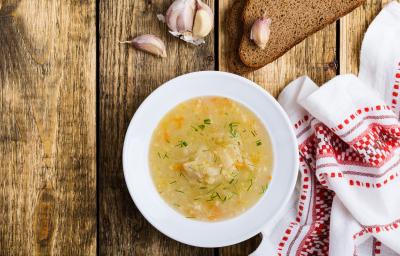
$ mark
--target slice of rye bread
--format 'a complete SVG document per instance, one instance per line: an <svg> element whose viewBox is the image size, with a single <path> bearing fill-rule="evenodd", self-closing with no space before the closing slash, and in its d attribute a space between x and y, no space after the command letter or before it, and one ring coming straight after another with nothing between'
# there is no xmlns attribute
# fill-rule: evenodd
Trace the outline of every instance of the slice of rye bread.
<svg viewBox="0 0 400 256"><path fill-rule="evenodd" d="M246 66L257 68L261 67L273 61L281 56L290 49L310 35L330 24L362 4L366 0L269 0L248 0L243 12L243 21L244 31L239 49L239 54L242 61ZM265 49L258 48L250 39L250 31L253 23L264 15L272 20L270 37Z"/></svg>
<svg viewBox="0 0 400 256"><path fill-rule="evenodd" d="M228 61L228 71L239 74L245 74L253 71L258 68L252 68L244 65L239 56L239 51L238 51L243 31L242 15L246 0L236 0L231 7L228 12L226 16L225 22L226 24L225 28L226 35L225 33L226 38L225 43L226 43L227 55L226 57Z"/></svg>

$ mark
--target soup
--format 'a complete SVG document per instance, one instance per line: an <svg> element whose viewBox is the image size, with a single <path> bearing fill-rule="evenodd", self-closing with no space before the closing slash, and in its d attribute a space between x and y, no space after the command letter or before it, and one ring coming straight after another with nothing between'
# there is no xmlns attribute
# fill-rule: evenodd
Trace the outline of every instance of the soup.
<svg viewBox="0 0 400 256"><path fill-rule="evenodd" d="M269 137L265 128L258 118L248 109L235 101L221 97L199 97L181 103L164 116L153 133L150 147L149 158L152 177L155 185L162 198L172 207L188 218L209 221L216 221L234 217L244 212L256 203L267 189L270 181L273 161L272 149Z"/></svg>

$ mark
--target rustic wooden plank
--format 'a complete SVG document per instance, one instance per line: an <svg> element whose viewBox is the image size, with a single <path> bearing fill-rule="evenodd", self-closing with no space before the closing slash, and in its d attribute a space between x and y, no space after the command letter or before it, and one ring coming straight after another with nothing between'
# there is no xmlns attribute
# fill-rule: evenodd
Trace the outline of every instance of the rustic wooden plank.
<svg viewBox="0 0 400 256"><path fill-rule="evenodd" d="M94 255L96 251L96 207L95 126L95 90L96 64L95 47L96 43L95 26L95 1L30 0L2 0L0 12L0 168L1 172L0 187L0 255Z"/></svg>
<svg viewBox="0 0 400 256"><path fill-rule="evenodd" d="M241 243L230 246L219 248L219 256L241 256L248 255L256 250L261 241L262 237L261 235L258 235L248 240Z"/></svg>
<svg viewBox="0 0 400 256"><path fill-rule="evenodd" d="M202 70L209 70L214 68L214 60L213 39L211 35L207 39L207 44L199 47L192 46L169 35L165 25L160 23L156 18L156 13L164 13L172 1L155 0L151 1L103 0L100 4L100 102L99 130L99 185L99 255L213 255L213 250L190 247L167 238L150 225L139 212L132 201L127 190L123 176L121 158L123 141L127 126L136 109L147 96L157 87L168 80L179 75L193 71ZM168 58L160 59L117 43L118 40L125 40L146 33L150 33L160 36L167 45ZM212 6L214 1L206 1Z"/></svg>
<svg viewBox="0 0 400 256"><path fill-rule="evenodd" d="M326 28L319 32L311 36L298 45L274 62L257 71L244 75L248 78L259 84L273 95L277 96L282 89L292 80L302 75L309 75L316 83L320 84L330 79L337 73L336 50L336 24L331 24ZM229 39L226 32L225 19L234 1L230 0L219 1L220 5L219 35L220 39L219 44L219 58L220 70L229 71L228 64L230 60L226 58L228 49L224 46L229 45Z"/></svg>
<svg viewBox="0 0 400 256"><path fill-rule="evenodd" d="M357 75L359 70L359 63L361 44L364 37L365 32L369 25L385 4L387 4L391 0L367 0L362 6L351 13L344 17L340 21L340 73L344 74L347 73L352 73Z"/></svg>
<svg viewBox="0 0 400 256"><path fill-rule="evenodd" d="M245 75L245 77L255 82L267 90L274 96L278 96L280 92L289 82L302 75L307 75L318 84L322 84L336 75L337 71L336 50L336 23L331 25L311 36L296 46L279 59L263 68ZM227 58L229 49L225 46L229 45L230 38L227 35L225 23L226 15L229 15L229 10L234 1L230 0L221 0L219 3L219 58L220 70L229 71L228 62L231 60ZM256 237L237 245L220 249L220 255L246 255L257 247L260 241L260 236Z"/></svg>

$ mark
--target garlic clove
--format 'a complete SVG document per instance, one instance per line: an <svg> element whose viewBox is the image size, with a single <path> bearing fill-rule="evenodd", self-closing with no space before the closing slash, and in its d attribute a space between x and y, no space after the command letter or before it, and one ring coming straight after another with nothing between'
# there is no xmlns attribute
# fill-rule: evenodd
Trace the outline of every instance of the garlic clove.
<svg viewBox="0 0 400 256"><path fill-rule="evenodd" d="M167 57L166 49L165 45L161 39L154 35L149 34L145 34L137 37L130 41L119 42L121 43L125 43L133 45L136 49L144 51L155 55L163 58Z"/></svg>
<svg viewBox="0 0 400 256"><path fill-rule="evenodd" d="M184 33L182 32L192 31L196 5L195 0L175 0L168 9L166 13L165 20L170 31Z"/></svg>
<svg viewBox="0 0 400 256"><path fill-rule="evenodd" d="M194 18L195 14L195 9L196 7L192 0L189 0L189 4L186 4L183 11L182 15L179 15L177 21L177 26L178 32L185 32L192 31L193 27Z"/></svg>
<svg viewBox="0 0 400 256"><path fill-rule="evenodd" d="M254 43L260 48L264 50L269 40L270 34L270 28L272 21L270 18L263 17L255 21L251 29L250 35L250 39L254 41Z"/></svg>
<svg viewBox="0 0 400 256"><path fill-rule="evenodd" d="M196 8L197 12L199 10L205 10L210 16L212 21L214 17L214 15L212 9L205 3L200 0L196 0Z"/></svg>
<svg viewBox="0 0 400 256"><path fill-rule="evenodd" d="M207 36L211 31L213 27L214 18L213 15L212 11L209 6L208 6L200 0L197 0L197 10L195 16L195 18L193 28L193 36L195 37L202 38Z"/></svg>

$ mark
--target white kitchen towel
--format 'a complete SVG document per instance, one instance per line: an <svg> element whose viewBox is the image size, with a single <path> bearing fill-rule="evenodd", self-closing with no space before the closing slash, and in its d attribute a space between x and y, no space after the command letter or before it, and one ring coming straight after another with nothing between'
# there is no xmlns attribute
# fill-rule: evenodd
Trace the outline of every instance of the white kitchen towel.
<svg viewBox="0 0 400 256"><path fill-rule="evenodd" d="M293 123L299 146L300 158L299 179L295 195L296 199L287 214L270 234L264 234L263 241L264 245L253 254L266 256L277 255L328 255L332 256L373 255L400 255L400 124L399 120L400 106L400 3L392 2L385 7L370 25L363 42L359 77L352 75L337 76L320 88L307 77L302 77L289 84L279 97L279 101L288 114Z"/></svg>

